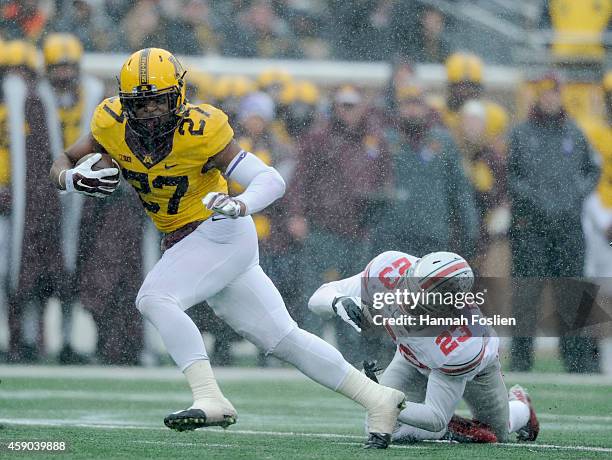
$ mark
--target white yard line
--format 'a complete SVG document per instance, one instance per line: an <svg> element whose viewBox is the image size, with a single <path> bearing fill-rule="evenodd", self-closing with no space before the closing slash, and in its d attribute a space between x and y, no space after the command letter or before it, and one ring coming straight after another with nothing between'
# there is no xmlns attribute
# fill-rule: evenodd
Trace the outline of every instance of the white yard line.
<svg viewBox="0 0 612 460"><path fill-rule="evenodd" d="M572 423L583 422L612 422L612 416L581 415L561 414L538 414L538 418L541 420L560 421L567 421Z"/></svg>
<svg viewBox="0 0 612 460"><path fill-rule="evenodd" d="M104 401L147 402L153 403L166 402L174 402L182 404L190 404L191 396L188 391L146 392L109 392L89 390L29 390L0 390L0 400L41 400L54 399ZM612 422L612 416L582 415L541 413L537 415L542 421L578 423L576 422ZM346 401L339 399L335 401L326 397L316 398L310 397L304 400L295 400L290 404L294 407L311 406L323 403L327 408L333 408L350 410L351 408ZM459 410L459 415L469 415L468 410ZM250 398L242 398L238 396L232 401L250 400Z"/></svg>
<svg viewBox="0 0 612 460"><path fill-rule="evenodd" d="M541 430L546 431L561 431L578 433L579 432L587 433L600 432L608 432L608 433L612 431L612 427L610 424L588 423L580 423L579 424L577 420L573 423L547 423L549 422L540 423Z"/></svg>
<svg viewBox="0 0 612 460"><path fill-rule="evenodd" d="M139 380L184 381L184 375L174 367L163 367L149 368L137 367L97 366L38 366L0 365L0 378L51 378L84 379ZM515 373L510 372L503 374L506 381L519 382L526 384L577 385L612 386L612 376L550 373ZM230 381L241 380L281 381L308 380L298 371L291 368L222 368L215 368L215 373L220 380Z"/></svg>
<svg viewBox="0 0 612 460"><path fill-rule="evenodd" d="M162 427L149 425L132 425L112 423L94 423L72 422L61 419L0 419L0 423L29 426L70 427L101 429L127 429L150 430L168 430ZM257 430L244 430L230 429L223 431L215 429L216 432L222 432L228 435L263 435L281 437L299 437L333 439L344 439L363 440L363 436L336 434L332 433L312 433L290 432L267 431ZM517 443L498 443L497 446L502 446L512 448L567 450L571 451L612 453L612 448L597 447L591 446L563 446L548 444L526 443L521 444ZM418 446L405 446L397 445L392 448L418 448ZM229 445L225 445L221 444L221 446L232 447ZM180 445L180 443L171 443L174 445ZM445 443L443 440L438 442Z"/></svg>
<svg viewBox="0 0 612 460"><path fill-rule="evenodd" d="M189 391L181 392L169 392L163 393L159 392L143 393L109 392L100 392L81 390L0 390L0 399L15 400L37 400L56 399L79 400L108 401L141 402L160 402L165 401L182 403L183 404L190 403L192 399Z"/></svg>
<svg viewBox="0 0 612 460"><path fill-rule="evenodd" d="M183 391L151 392L113 392L81 390L23 390L5 389L0 391L0 400L67 400L132 402L155 403L171 402L180 405L189 405L192 401L191 393L187 390ZM325 407L341 410L351 410L351 405L341 399L331 399L327 396L309 398L292 400L292 407L310 407L325 404ZM234 404L249 403L253 400L245 395L238 395L231 398ZM266 401L271 406L285 406L285 401Z"/></svg>

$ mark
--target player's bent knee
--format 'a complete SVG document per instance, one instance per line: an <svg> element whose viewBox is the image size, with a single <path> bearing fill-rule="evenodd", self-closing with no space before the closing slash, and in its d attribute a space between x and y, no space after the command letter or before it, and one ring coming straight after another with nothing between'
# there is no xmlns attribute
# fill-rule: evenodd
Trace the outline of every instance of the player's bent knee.
<svg viewBox="0 0 612 460"><path fill-rule="evenodd" d="M280 340L272 347L265 352L285 361L293 354L304 347L308 347L311 341L311 333L308 332L300 328L296 325Z"/></svg>
<svg viewBox="0 0 612 460"><path fill-rule="evenodd" d="M146 316L150 308L169 306L179 306L177 301L167 296L162 295L158 294L148 293L139 293L136 299L135 303L136 307L141 313Z"/></svg>
<svg viewBox="0 0 612 460"><path fill-rule="evenodd" d="M267 354L275 356L280 359L283 359L283 357L291 347L284 346L284 344L291 340L287 339L294 334L296 330L300 330L297 325L293 325L293 326L282 334L277 335L275 338L269 337L261 344L260 348Z"/></svg>
<svg viewBox="0 0 612 460"><path fill-rule="evenodd" d="M432 432L414 427L408 424L398 423L392 434L392 442L397 444L414 443L425 440L438 440L444 437L447 431L446 428L437 432Z"/></svg>
<svg viewBox="0 0 612 460"><path fill-rule="evenodd" d="M434 409L432 418L427 426L422 426L421 428L425 429L432 432L438 432L442 431L446 429L450 420L447 420L445 416L441 413L440 413Z"/></svg>
<svg viewBox="0 0 612 460"><path fill-rule="evenodd" d="M427 431L438 432L444 430L445 430L448 424L444 419L437 419L431 424L432 425L427 427Z"/></svg>

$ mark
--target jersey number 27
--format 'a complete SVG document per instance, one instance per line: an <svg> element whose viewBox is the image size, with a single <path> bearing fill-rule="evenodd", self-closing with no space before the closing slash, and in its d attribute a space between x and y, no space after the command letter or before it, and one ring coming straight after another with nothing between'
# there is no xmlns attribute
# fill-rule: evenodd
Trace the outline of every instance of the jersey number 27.
<svg viewBox="0 0 612 460"><path fill-rule="evenodd" d="M155 188L162 188L165 186L176 187L175 191L168 203L167 214L172 215L177 214L179 209L180 201L187 191L189 186L188 176L157 176L152 180L151 185ZM142 196L150 193L151 191L147 174L128 170L123 167L123 174L125 178L136 190L142 203L146 210L152 213L158 213L161 206L157 203L151 203L146 201Z"/></svg>

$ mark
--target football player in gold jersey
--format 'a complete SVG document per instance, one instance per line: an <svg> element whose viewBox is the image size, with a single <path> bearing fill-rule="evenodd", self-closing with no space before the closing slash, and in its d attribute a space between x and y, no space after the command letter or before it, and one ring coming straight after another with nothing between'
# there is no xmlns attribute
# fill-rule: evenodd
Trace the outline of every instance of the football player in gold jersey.
<svg viewBox="0 0 612 460"><path fill-rule="evenodd" d="M3 261L7 263L8 270L7 309L10 334L8 360L16 362L36 360L44 350L44 329L43 312L49 298L61 295L65 278L61 233L61 219L49 218L61 215L60 198L52 184L40 181L60 151L53 142L52 95L48 87L39 75L38 50L31 44L23 40L15 40L7 43L2 51L7 72L3 79L2 88L7 138L4 163L7 185L4 189L9 195L9 211L8 252ZM28 323L35 328L23 327L29 311L37 319Z"/></svg>
<svg viewBox="0 0 612 460"><path fill-rule="evenodd" d="M483 64L481 59L473 54L458 52L450 56L446 61L447 83L447 96L446 101L435 97L430 99L429 102L433 109L440 114L443 123L451 132L457 142L461 137L460 128L461 118L460 113L464 104L470 100L478 100L485 106L485 134L490 145L502 154L505 149L503 142L508 126L509 117L506 110L500 104L484 98L483 75Z"/></svg>
<svg viewBox="0 0 612 460"><path fill-rule="evenodd" d="M612 297L612 281L601 281L612 279L612 249L609 244L612 239L612 71L608 70L605 74L602 83L605 107L605 114L601 117L590 116L579 119L579 123L590 143L600 156L601 166L601 174L596 190L586 199L583 210L582 221L586 247L585 258L585 276L598 277L598 282L601 286L601 293L608 297Z"/></svg>
<svg viewBox="0 0 612 460"><path fill-rule="evenodd" d="M178 431L216 425L226 427L236 422L237 412L217 386L200 332L184 310L204 300L236 331L265 351L292 364L315 381L356 401L368 410L369 437L366 447L386 448L404 398L404 393L374 383L345 361L340 353L321 339L299 328L290 316L278 291L259 266L257 236L251 215L263 209L283 195L285 184L278 172L252 154L241 149L223 112L208 104L193 105L185 100L185 71L173 55L163 49L147 48L132 54L121 68L119 96L107 99L98 106L91 123L91 132L67 150L52 166L50 177L61 189L102 197L111 194L117 186L116 168L92 169L100 155L95 155L75 167L77 161L92 152L106 152L116 161L124 177L136 190L147 213L164 236L163 243L164 254L147 276L137 296L136 306L158 330L169 352L186 377L193 393L194 403L190 408L170 414L164 421L167 426ZM239 196L227 195L227 178L234 180L245 189Z"/></svg>
<svg viewBox="0 0 612 460"><path fill-rule="evenodd" d="M53 92L58 120L51 129L57 130L63 146L70 146L78 139L80 131L88 128L84 120L90 118L93 110L103 98L103 84L97 80L87 77L87 81L81 74L79 66L83 51L81 43L75 36L65 33L48 34L43 44L43 51L45 74ZM71 279L64 287L64 291L61 296L62 326L62 346L57 360L62 364L82 364L87 362L87 358L73 350L71 343L73 305L76 298L76 269L79 238L62 238L66 275ZM76 195L62 196L62 233L71 235L79 234L78 230L83 197Z"/></svg>
<svg viewBox="0 0 612 460"><path fill-rule="evenodd" d="M75 353L70 345L73 305L77 299L91 313L97 329L96 355L100 363L119 364L136 363L143 347L142 316L123 299L135 297L142 282L142 255L140 249L143 232L144 218L138 198L126 183L111 199L98 201L95 206L85 206L85 197L79 194L68 194L62 197L62 233L71 237L62 239L67 276L62 302L62 328L64 345L58 356L60 363L77 363L87 358ZM61 145L60 151L75 143L82 134L89 132L89 125L95 109L104 98L104 85L100 80L81 71L83 48L78 38L70 33L54 33L47 35L43 44L43 53L46 75L52 89L56 105ZM102 231L95 226L87 225L93 219L100 222L115 222L115 229ZM120 256L123 263L110 265L102 261L112 261Z"/></svg>

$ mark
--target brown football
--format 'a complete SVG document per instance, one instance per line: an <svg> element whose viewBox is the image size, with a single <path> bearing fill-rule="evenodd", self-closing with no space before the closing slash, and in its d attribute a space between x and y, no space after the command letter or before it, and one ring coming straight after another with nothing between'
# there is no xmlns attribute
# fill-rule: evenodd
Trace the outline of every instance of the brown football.
<svg viewBox="0 0 612 460"><path fill-rule="evenodd" d="M92 170L96 171L101 169L110 168L115 168L119 169L118 164L113 160L111 156L106 153L100 153L102 157L92 166ZM90 153L81 158L75 165L79 165L88 159L96 153ZM118 178L118 175L113 177Z"/></svg>

